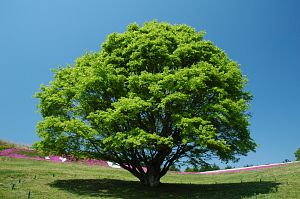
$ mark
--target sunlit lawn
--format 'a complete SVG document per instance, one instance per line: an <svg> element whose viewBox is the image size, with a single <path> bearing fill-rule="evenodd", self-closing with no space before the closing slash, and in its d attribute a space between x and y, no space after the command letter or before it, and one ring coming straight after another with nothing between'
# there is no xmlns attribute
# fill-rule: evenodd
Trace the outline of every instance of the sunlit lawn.
<svg viewBox="0 0 300 199"><path fill-rule="evenodd" d="M204 175L182 175L171 173L162 178L162 186L155 188L148 188L143 186L132 176L126 170L108 168L97 166L91 166L73 163L58 163L43 161L19 159L0 157L0 198L27 198L29 191L31 198L57 198L61 199L66 198L256 198L300 198L300 163L290 165L255 171L248 171L232 174Z"/></svg>

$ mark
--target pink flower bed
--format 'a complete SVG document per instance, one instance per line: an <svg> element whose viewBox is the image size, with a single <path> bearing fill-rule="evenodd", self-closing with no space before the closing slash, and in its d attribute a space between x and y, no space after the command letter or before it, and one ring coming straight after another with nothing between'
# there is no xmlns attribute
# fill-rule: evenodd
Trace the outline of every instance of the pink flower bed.
<svg viewBox="0 0 300 199"><path fill-rule="evenodd" d="M19 154L20 151L30 152L34 152L33 150L27 149L23 149L9 148L11 149L7 149L0 151L0 156L10 157L15 158L32 159L37 160L43 160L43 158L37 156L33 157L29 157L23 154Z"/></svg>
<svg viewBox="0 0 300 199"><path fill-rule="evenodd" d="M176 172L179 174L196 174L209 175L213 174L230 173L236 173L244 171L256 170L265 168L269 168L273 167L282 166L293 163L295 162L290 162L288 163L280 163L274 164L262 165L249 167L239 168L230 169L220 170L213 171L201 172Z"/></svg>
<svg viewBox="0 0 300 199"><path fill-rule="evenodd" d="M90 159L85 160L79 161L85 163L89 165L97 165L105 167L109 167L108 163L106 161L100 160Z"/></svg>
<svg viewBox="0 0 300 199"><path fill-rule="evenodd" d="M46 158L36 156L34 157L29 157L23 154L18 154L21 152L26 152L30 153L35 151L30 149L25 149L9 148L11 149L7 149L0 151L0 156L2 156L14 158L30 159L37 160L41 160L57 162L62 162L62 157L58 156L50 156ZM110 167L107 162L107 161L102 160L90 159L75 161L71 159L73 158L67 158L65 162L75 162L83 164L91 165L96 165L106 167ZM144 166L143 169L146 172L147 169Z"/></svg>
<svg viewBox="0 0 300 199"><path fill-rule="evenodd" d="M9 148L11 149L7 149L0 151L0 156L2 156L14 158L30 159L37 160L43 160L57 162L62 162L62 157L58 156L50 156L46 159L42 157L37 156L31 157L26 156L28 155L20 154L20 153L24 152L28 152L28 153L32 152L32 153L36 151L29 149L25 149ZM106 161L100 160L90 159L86 159L88 160L83 160L77 161L80 163L91 165L97 165L107 167L109 167ZM70 159L66 159L66 162L76 162L76 161L71 160L71 157Z"/></svg>

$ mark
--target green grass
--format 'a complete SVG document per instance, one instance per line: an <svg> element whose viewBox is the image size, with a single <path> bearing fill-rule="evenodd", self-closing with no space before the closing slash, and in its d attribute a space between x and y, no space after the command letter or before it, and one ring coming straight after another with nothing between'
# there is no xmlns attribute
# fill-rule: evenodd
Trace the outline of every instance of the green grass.
<svg viewBox="0 0 300 199"><path fill-rule="evenodd" d="M162 178L163 185L155 189L142 186L133 176L124 170L108 168L71 163L64 164L60 163L0 157L0 198L11 199L26 198L29 191L32 198L60 198L58 199L70 198L168 198L254 198L255 194L259 198L300 198L300 163L267 169L230 174L206 175L180 175L173 173L168 174Z"/></svg>

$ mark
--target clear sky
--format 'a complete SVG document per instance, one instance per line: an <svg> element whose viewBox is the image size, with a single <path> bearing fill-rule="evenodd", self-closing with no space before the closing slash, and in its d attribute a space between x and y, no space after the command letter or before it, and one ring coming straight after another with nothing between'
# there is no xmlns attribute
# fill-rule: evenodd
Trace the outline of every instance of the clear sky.
<svg viewBox="0 0 300 199"><path fill-rule="evenodd" d="M53 77L52 69L60 65L73 64L75 59L86 52L99 51L101 44L110 32L123 32L128 24L136 22L141 25L146 21L154 19L175 24L187 24L199 31L204 29L207 33L205 39L211 40L219 47L225 50L229 57L240 64L243 72L250 79L247 89L251 91L254 97L250 111L252 115L250 128L252 136L259 145L256 153L251 153L246 157L242 157L238 165L282 162L285 159L295 160L293 154L300 145L300 13L300 1L294 0L253 0L249 1L235 0L187 0L183 1L169 0L153 0L149 1L133 0L102 0L80 0L2 0L0 4L0 132L0 139L26 144L31 144L39 139L35 131L36 124L41 118L36 109L38 101L32 97L42 83L47 84Z"/></svg>

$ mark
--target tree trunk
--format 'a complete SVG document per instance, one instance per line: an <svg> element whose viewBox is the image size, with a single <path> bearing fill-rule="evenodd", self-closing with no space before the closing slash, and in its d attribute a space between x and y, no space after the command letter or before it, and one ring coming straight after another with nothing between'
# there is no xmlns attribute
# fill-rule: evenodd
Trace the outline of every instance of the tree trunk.
<svg viewBox="0 0 300 199"><path fill-rule="evenodd" d="M143 176L140 180L143 185L151 187L156 187L160 185L160 169L158 169L150 168L147 172L145 176Z"/></svg>
<svg viewBox="0 0 300 199"><path fill-rule="evenodd" d="M144 177L144 178L140 180L143 185L151 187L156 187L160 185L160 178L153 176L148 176Z"/></svg>

